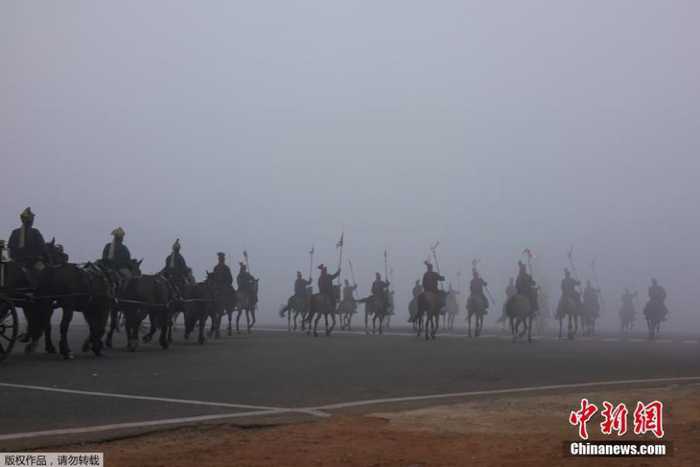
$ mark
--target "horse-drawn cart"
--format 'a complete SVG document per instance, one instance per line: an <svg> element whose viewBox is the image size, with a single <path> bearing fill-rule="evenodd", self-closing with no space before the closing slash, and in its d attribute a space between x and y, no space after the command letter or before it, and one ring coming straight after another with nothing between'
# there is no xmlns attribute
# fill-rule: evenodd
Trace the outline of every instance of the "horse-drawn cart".
<svg viewBox="0 0 700 467"><path fill-rule="evenodd" d="M13 347L17 339L19 331L19 320L15 305L12 299L8 296L0 292L0 362L7 358Z"/></svg>

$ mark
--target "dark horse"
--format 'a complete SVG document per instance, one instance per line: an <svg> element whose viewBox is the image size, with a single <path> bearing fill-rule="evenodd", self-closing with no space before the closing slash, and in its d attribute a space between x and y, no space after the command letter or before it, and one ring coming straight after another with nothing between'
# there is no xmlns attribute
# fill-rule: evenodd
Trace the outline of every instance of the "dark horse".
<svg viewBox="0 0 700 467"><path fill-rule="evenodd" d="M256 322L256 318L255 314L258 301L258 287L259 281L255 280L250 290L242 290L240 287L237 293L237 299L236 306L237 310L236 323L236 332L240 334L240 329L239 325L242 312L245 312L246 320L246 330L249 334ZM229 311L229 328L230 330L231 314Z"/></svg>
<svg viewBox="0 0 700 467"><path fill-rule="evenodd" d="M658 299L650 299L643 310L647 322L649 335L649 340L655 340L660 331L661 322L665 320L668 311L663 301Z"/></svg>
<svg viewBox="0 0 700 467"><path fill-rule="evenodd" d="M81 265L66 262L64 254L56 248L54 239L46 245L51 265L44 270L44 286L41 292L54 300L53 306L49 307L48 314L45 324L45 344L48 350L54 349L51 339L51 316L54 308L62 308L62 317L60 325L60 333L59 350L62 356L67 359L73 358L73 354L68 344L67 333L75 311L82 312L89 327L89 335L83 346L83 351L91 350L97 355L101 355L102 342L113 299L112 287L106 274L92 263Z"/></svg>
<svg viewBox="0 0 700 467"><path fill-rule="evenodd" d="M170 341L170 334L172 317L177 306L174 293L166 278L161 275L142 275L140 269L141 261L132 260L131 271L134 276L121 289L118 294L117 305L111 310L111 324L107 340L109 346L111 346L112 336L118 324L118 311L122 311L124 315L128 341L127 349L134 352L138 346L139 329L144 319L148 314L152 329L143 337L143 342L150 342L156 331L160 330L159 343L163 349L168 349Z"/></svg>
<svg viewBox="0 0 700 467"><path fill-rule="evenodd" d="M221 314L217 312L217 307L215 290L210 281L198 282L200 283L185 284L183 288L183 298L182 305L185 324L185 339L188 339L197 325L199 330L198 339L198 344L204 344L205 340L205 328L207 319L211 317L211 330L210 335L215 331L218 338L219 331L217 326L220 322Z"/></svg>

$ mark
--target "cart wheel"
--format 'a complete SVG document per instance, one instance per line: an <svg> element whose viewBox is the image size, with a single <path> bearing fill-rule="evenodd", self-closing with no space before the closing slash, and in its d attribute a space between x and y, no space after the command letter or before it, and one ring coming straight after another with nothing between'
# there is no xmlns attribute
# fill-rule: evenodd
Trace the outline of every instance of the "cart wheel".
<svg viewBox="0 0 700 467"><path fill-rule="evenodd" d="M4 300L0 300L0 362L7 358L11 351L17 338L19 325L18 315L14 306L11 302Z"/></svg>

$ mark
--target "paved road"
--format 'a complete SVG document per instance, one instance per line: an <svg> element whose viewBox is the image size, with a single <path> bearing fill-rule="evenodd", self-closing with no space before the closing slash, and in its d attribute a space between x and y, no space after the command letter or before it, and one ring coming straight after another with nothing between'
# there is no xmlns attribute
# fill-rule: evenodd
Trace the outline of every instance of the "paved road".
<svg viewBox="0 0 700 467"><path fill-rule="evenodd" d="M242 413L246 419L261 415L276 416L275 410L317 406L362 400L533 386L651 378L700 376L700 342L686 338L668 339L653 343L638 339L623 341L613 337L574 341L541 339L530 345L523 343L514 344L497 336L474 339L444 336L430 342L405 335L370 336L341 334L316 338L282 332L258 331L251 335L228 337L202 345L184 342L179 334L171 350L163 351L156 344L142 345L135 354L117 348L104 358L81 356L70 362L48 355L22 355L19 350L0 366L0 448L17 446L18 440L7 439L12 434L168 419ZM65 389L74 392L47 391L39 388ZM356 410L378 410L374 405Z"/></svg>

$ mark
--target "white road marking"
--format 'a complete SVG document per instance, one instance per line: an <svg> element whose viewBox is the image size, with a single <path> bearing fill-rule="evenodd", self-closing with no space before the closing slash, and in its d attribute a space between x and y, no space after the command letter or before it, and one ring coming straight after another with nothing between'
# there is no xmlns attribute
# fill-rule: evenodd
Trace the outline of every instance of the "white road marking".
<svg viewBox="0 0 700 467"><path fill-rule="evenodd" d="M694 377L682 377L626 380L538 386L438 394L366 400L322 405L314 407L282 408L271 407L261 410L242 412L166 419L93 426L8 434L0 435L0 441L53 436L59 436L117 430L179 424L188 424L221 419L273 415L285 413L297 413L320 417L331 417L324 411L329 410L389 403L444 399L486 395L505 394L512 394L553 390L636 384L645 384L700 381L700 376ZM139 398L149 400L156 400L185 403L199 403L200 401L133 396L126 395L126 398ZM60 392L67 392L88 395L104 395L110 393L95 393L84 391L62 390L54 388L48 388ZM0 383L4 386L46 390L47 388L21 385L11 385L7 383ZM255 407L223 403L205 402L199 405L212 405L246 407ZM125 395L108 395L120 397Z"/></svg>
<svg viewBox="0 0 700 467"><path fill-rule="evenodd" d="M284 412L284 410L262 410L255 411L187 417L123 423L105 425L38 431L33 432L15 433L0 435L0 441L52 436L60 436L118 430L123 429L151 427L157 426L179 424L185 424L231 418L236 418L254 416L271 415Z"/></svg>
<svg viewBox="0 0 700 467"><path fill-rule="evenodd" d="M444 399L486 395L505 394L510 394L553 390L566 389L572 389L607 386L638 384L667 383L689 381L700 381L700 376L692 377L680 377L624 380L581 383L525 387L517 388L488 390L435 394L429 395L374 399L350 402L330 404L309 408L316 410L329 410L380 404L389 403Z"/></svg>
<svg viewBox="0 0 700 467"><path fill-rule="evenodd" d="M280 407L272 407L229 403L169 398L124 394L88 391L51 387L6 383L0 383L0 387L34 390L91 396L125 399L136 400L141 400L192 405L221 407L247 409L262 410L280 410Z"/></svg>
<svg viewBox="0 0 700 467"><path fill-rule="evenodd" d="M604 339L600 339L604 342L618 342L622 339L618 338L602 338Z"/></svg>

